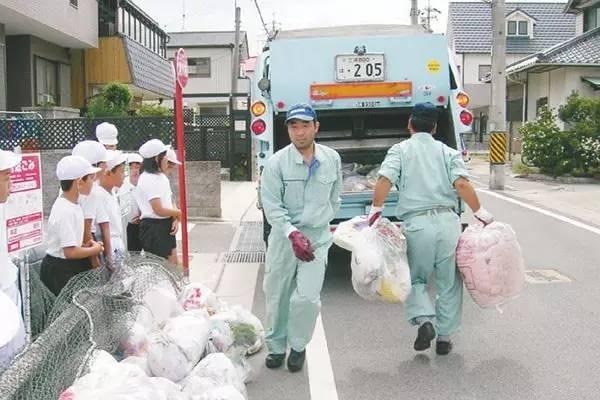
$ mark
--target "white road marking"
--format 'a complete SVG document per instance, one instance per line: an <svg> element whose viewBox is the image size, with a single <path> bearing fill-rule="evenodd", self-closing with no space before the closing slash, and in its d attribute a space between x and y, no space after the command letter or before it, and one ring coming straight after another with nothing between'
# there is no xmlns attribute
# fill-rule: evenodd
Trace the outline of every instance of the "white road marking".
<svg viewBox="0 0 600 400"><path fill-rule="evenodd" d="M550 211L542 208L525 203L495 192L484 189L476 189L480 192L506 201L537 212L544 215L551 217L562 222L568 223L579 228L586 230L595 234L600 235L600 229L586 224L570 218Z"/></svg>
<svg viewBox="0 0 600 400"><path fill-rule="evenodd" d="M182 235L181 226L180 228L176 234L176 239L177 241L181 241L182 239ZM195 224L193 223L189 223L188 221L187 228L187 232L189 233L195 226Z"/></svg>
<svg viewBox="0 0 600 400"><path fill-rule="evenodd" d="M311 400L339 400L332 367L324 328L321 315L319 314L316 323L315 329L312 340L307 347L307 364Z"/></svg>

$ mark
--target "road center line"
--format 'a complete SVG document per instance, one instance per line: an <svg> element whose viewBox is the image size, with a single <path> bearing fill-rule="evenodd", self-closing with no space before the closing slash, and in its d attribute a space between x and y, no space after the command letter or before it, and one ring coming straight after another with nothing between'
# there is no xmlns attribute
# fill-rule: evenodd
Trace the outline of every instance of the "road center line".
<svg viewBox="0 0 600 400"><path fill-rule="evenodd" d="M307 347L307 362L310 391L310 396L311 400L338 400L338 396L325 333L321 315L319 314L312 339Z"/></svg>
<svg viewBox="0 0 600 400"><path fill-rule="evenodd" d="M599 235L600 235L600 229L575 220L565 216L558 214L552 212L545 209L522 202L490 190L482 189L476 189L480 192L506 201L537 212L547 216L551 217L560 221L565 222L577 227Z"/></svg>

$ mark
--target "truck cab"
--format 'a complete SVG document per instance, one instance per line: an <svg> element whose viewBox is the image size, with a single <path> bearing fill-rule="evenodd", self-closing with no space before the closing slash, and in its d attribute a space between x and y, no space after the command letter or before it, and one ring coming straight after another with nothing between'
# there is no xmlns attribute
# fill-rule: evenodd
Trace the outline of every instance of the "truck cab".
<svg viewBox="0 0 600 400"><path fill-rule="evenodd" d="M261 172L269 157L290 143L284 120L289 107L299 102L311 104L317 112L320 125L317 141L338 151L342 159L344 174L344 187L341 209L332 224L369 212L377 169L391 146L410 137L407 126L411 110L416 103L429 101L438 107L439 115L436 139L465 154L461 135L470 131L473 117L468 110L469 96L460 89L457 70L452 61L445 36L424 31L423 27L394 25L369 25L311 29L280 32L269 42L258 59L256 75L252 82L251 99L251 130L257 151L257 170ZM397 192L392 191L385 202L385 216L394 220L393 212L398 199Z"/></svg>

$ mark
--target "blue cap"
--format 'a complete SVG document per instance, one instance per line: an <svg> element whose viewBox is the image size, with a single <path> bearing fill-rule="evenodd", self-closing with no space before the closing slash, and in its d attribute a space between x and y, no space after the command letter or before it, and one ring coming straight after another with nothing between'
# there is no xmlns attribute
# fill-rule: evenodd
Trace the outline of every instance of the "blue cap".
<svg viewBox="0 0 600 400"><path fill-rule="evenodd" d="M434 104L430 102L426 102L422 103L417 103L414 107L412 112L412 116L416 119L432 122L436 123L438 118L438 112Z"/></svg>
<svg viewBox="0 0 600 400"><path fill-rule="evenodd" d="M286 123L291 120L296 119L306 121L317 121L317 116L315 110L309 105L304 103L300 103L292 106L288 111L286 117Z"/></svg>

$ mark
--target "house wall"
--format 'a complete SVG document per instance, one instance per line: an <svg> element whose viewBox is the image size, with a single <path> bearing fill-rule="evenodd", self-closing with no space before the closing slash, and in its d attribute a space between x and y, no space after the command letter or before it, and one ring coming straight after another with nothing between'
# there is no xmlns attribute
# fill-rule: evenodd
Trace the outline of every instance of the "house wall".
<svg viewBox="0 0 600 400"><path fill-rule="evenodd" d="M232 48L185 48L186 54L188 58L202 58L209 57L211 60L211 76L206 78L190 78L186 87L186 93L230 93L231 89L232 53ZM169 49L169 57L173 58L175 50L174 49Z"/></svg>
<svg viewBox="0 0 600 400"><path fill-rule="evenodd" d="M582 13L580 13L576 15L575 21L576 35L581 35L584 31L584 14Z"/></svg>

